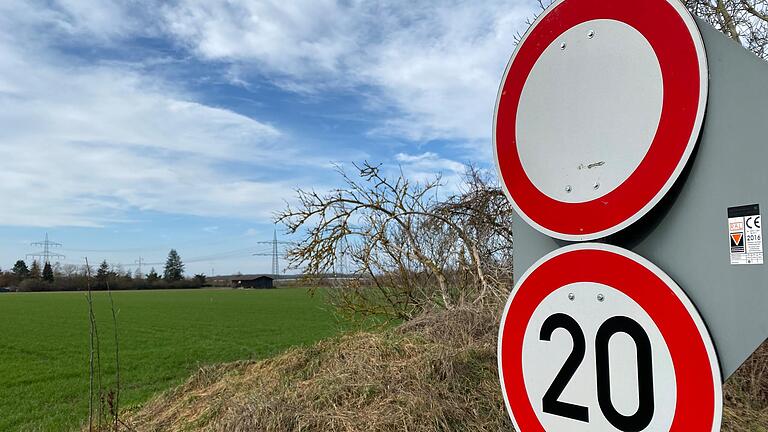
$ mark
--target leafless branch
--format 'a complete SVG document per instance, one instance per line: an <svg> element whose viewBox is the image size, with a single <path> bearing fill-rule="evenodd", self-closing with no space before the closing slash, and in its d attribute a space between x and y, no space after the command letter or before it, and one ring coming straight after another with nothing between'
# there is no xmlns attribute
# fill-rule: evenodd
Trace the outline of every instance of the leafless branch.
<svg viewBox="0 0 768 432"><path fill-rule="evenodd" d="M470 167L467 172L464 190L441 201L437 199L437 188L442 184L439 176L427 182L411 182L400 170L391 178L383 174L382 167L365 162L354 166L354 177L337 166L344 187L322 194L312 191L297 190L298 205L288 208L276 217L292 233L300 232L305 236L288 254L292 267L303 269L306 274L321 275L335 272L342 267L343 290L334 290L338 305L352 313L386 315L404 319L427 307L453 308L465 302L483 303L488 299L500 299L511 282L511 230L509 220L511 209L502 192L477 170Z"/></svg>

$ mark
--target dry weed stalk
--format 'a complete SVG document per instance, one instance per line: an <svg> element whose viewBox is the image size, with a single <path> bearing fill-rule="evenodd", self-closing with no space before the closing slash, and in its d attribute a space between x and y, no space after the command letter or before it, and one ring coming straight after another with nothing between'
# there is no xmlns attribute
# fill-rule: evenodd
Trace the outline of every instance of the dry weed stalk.
<svg viewBox="0 0 768 432"><path fill-rule="evenodd" d="M94 384L94 337L96 325L94 316L92 292L90 282L91 278L90 269L87 256L85 259L86 265L86 276L87 300L89 315L89 405L88 428L89 432L93 431L93 406Z"/></svg>
<svg viewBox="0 0 768 432"><path fill-rule="evenodd" d="M91 268L86 256L85 261L86 287L87 291L86 296L88 306L89 320L89 405L88 432L110 430L117 431L122 423L119 418L120 371L119 352L119 340L117 315L111 290L108 281L106 287L109 299L114 331L116 378L116 386L114 390L104 391L101 378L100 348L97 324L94 309L91 279ZM94 408L94 398L98 401L98 405ZM112 418L107 422L107 411ZM96 423L94 426L94 411L96 415Z"/></svg>
<svg viewBox="0 0 768 432"><path fill-rule="evenodd" d="M108 395L108 404L110 413L113 418L113 425L114 431L118 431L119 421L119 407L120 385L120 373L119 340L117 316L112 293L109 282L107 282L107 290L109 298L111 311L113 322L114 335L115 353L116 381L114 392L110 391Z"/></svg>

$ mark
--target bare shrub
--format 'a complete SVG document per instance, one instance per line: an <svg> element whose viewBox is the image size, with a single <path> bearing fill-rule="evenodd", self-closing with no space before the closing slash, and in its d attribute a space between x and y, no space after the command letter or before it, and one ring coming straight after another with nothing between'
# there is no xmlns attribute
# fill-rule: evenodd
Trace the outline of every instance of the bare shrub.
<svg viewBox="0 0 768 432"><path fill-rule="evenodd" d="M288 206L276 219L286 225L290 233L303 233L302 241L288 251L290 265L311 276L320 277L335 274L339 289L331 290L333 302L343 312L355 315L380 315L407 320L424 310L435 307L449 309L470 303L478 304L503 298L511 285L512 259L511 207L499 187L477 169L468 168L461 191L441 201L437 199L437 188L441 185L439 176L427 182L412 182L401 173L389 179L378 166L367 163L355 166L354 176L337 167L345 186L325 194L298 189L298 206Z"/></svg>

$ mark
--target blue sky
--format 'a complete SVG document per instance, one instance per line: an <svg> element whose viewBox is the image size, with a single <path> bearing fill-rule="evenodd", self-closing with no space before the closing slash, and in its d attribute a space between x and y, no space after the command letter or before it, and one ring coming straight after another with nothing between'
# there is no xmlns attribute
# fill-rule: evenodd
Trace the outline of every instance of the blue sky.
<svg viewBox="0 0 768 432"><path fill-rule="evenodd" d="M147 262L161 262L173 246L187 262L188 273L269 272L270 259L250 255L268 247L255 242L272 238L271 215L293 197L293 188L329 189L338 182L332 167L366 159L402 169L415 180L441 173L450 190L468 161L490 168L492 111L498 84L514 45L514 37L537 10L534 0L449 1L181 0L167 2L92 0L29 1L0 1L0 197L0 267L5 268L36 249L28 244L48 234L61 244L66 263L107 260L130 268L140 255Z"/></svg>

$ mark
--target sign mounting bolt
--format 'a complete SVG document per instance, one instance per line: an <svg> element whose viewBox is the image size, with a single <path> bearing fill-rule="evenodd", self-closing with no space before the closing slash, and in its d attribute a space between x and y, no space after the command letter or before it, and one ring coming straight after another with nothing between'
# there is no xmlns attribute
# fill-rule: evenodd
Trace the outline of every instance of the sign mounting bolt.
<svg viewBox="0 0 768 432"><path fill-rule="evenodd" d="M561 50L565 50L565 49L567 45L565 42L561 42L560 47Z"/></svg>
<svg viewBox="0 0 768 432"><path fill-rule="evenodd" d="M599 182L595 182L593 186L594 191L595 190L597 190L601 187L600 186Z"/></svg>
<svg viewBox="0 0 768 432"><path fill-rule="evenodd" d="M594 38L595 34L595 31L593 30L589 30L587 34L588 38L590 39Z"/></svg>
<svg viewBox="0 0 768 432"><path fill-rule="evenodd" d="M575 299L575 295L573 293L569 293L568 295L568 299L572 301Z"/></svg>
<svg viewBox="0 0 768 432"><path fill-rule="evenodd" d="M565 188L565 192L570 193L572 190L572 186L570 185L566 185Z"/></svg>
<svg viewBox="0 0 768 432"><path fill-rule="evenodd" d="M597 295L597 299L599 302L603 302L605 298L603 294L601 293Z"/></svg>

